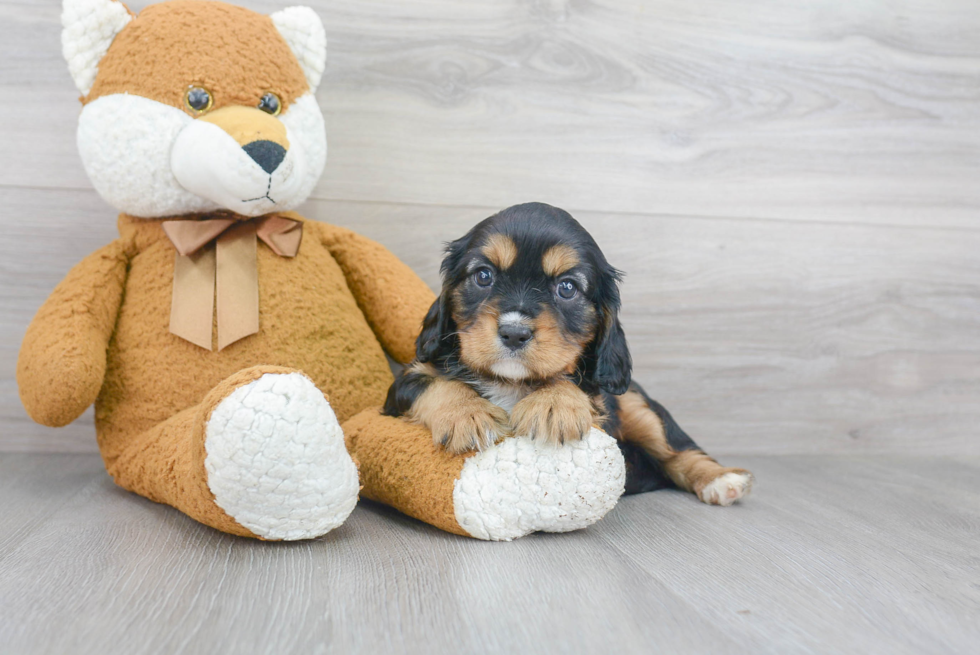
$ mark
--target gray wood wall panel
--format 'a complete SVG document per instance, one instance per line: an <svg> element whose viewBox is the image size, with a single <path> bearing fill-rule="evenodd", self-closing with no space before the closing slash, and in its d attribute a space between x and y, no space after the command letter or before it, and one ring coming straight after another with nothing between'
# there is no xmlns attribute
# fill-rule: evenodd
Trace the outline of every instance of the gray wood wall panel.
<svg viewBox="0 0 980 655"><path fill-rule="evenodd" d="M332 156L316 198L492 206L536 197L572 209L917 224L924 222L975 227L980 188L975 182L980 162L980 45L973 36L980 30L980 8L971 0L756 1L604 0L591 3L510 0L379 2L313 0L328 29L330 61L319 95L330 128ZM59 56L57 1L4 3L0 16L13 38L0 45L5 96L15 93L19 120L0 122L0 140L23 155L19 165L3 169L0 184L89 187L74 152L73 127L77 96ZM265 12L280 7L278 2L242 2Z"/></svg>
<svg viewBox="0 0 980 655"><path fill-rule="evenodd" d="M640 380L713 452L980 453L980 190L980 4L963 0L830 2L663 2L358 2L311 1L326 23L330 43L327 75L317 97L328 119L329 165L305 214L356 229L386 244L435 287L440 244L502 206L533 198L569 208L594 233L611 261L627 272L624 316ZM0 91L8 102L8 117L0 123L0 223L6 235L0 250L0 450L93 451L91 415L60 431L30 424L18 401L12 373L20 340L32 314L71 264L114 237L114 213L92 192L73 145L78 98L60 55L58 1L0 2L0 22L9 28L0 45ZM240 3L270 12L281 2Z"/></svg>
<svg viewBox="0 0 980 655"><path fill-rule="evenodd" d="M980 334L980 232L947 229L611 214L579 211L578 218L592 231L614 265L626 270L623 319L635 358L636 376L712 453L884 452L939 453L979 452L975 427L980 419L980 341L969 337ZM75 260L114 237L114 213L91 191L57 190L41 192L8 189L4 205L37 212L35 224L16 228L15 237L0 245L5 282L1 299L11 309L0 321L4 336L0 362L5 372L0 421L11 428L2 445L9 450L90 451L95 447L89 415L65 431L34 426L21 410L11 375L22 332L37 306ZM309 217L350 227L385 243L436 288L441 244L459 236L491 209L313 200L301 210ZM50 233L45 243L30 239L31 232L57 226L67 214L78 220Z"/></svg>

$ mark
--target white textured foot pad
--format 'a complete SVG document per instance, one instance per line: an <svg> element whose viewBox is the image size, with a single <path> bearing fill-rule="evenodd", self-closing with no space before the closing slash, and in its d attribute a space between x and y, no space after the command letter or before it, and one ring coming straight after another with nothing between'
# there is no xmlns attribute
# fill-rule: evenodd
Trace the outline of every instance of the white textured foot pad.
<svg viewBox="0 0 980 655"><path fill-rule="evenodd" d="M713 480L704 487L698 495L700 500L705 503L714 505L729 506L750 493L753 481L751 474L728 472Z"/></svg>
<svg viewBox="0 0 980 655"><path fill-rule="evenodd" d="M297 540L317 537L342 524L354 508L359 490L357 470L346 449L342 430L330 405L311 381L300 373L268 374L235 390L214 409L206 428L206 467L209 485L218 505L241 525L261 537L273 540Z"/></svg>
<svg viewBox="0 0 980 655"><path fill-rule="evenodd" d="M511 540L535 531L564 532L585 528L599 520L614 506L624 491L625 462L615 440L604 432L593 429L584 439L558 447L534 441L526 437L509 438L467 459L454 488L455 516L459 525L474 537L487 540Z"/></svg>

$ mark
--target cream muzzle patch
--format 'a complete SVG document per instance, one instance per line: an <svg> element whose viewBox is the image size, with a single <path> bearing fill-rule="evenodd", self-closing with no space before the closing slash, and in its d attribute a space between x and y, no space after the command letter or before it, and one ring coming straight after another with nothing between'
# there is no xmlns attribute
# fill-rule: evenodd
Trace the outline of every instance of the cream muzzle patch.
<svg viewBox="0 0 980 655"><path fill-rule="evenodd" d="M171 169L176 179L184 189L200 197L208 199L223 208L241 215L258 216L292 204L305 189L302 183L306 176L303 147L280 121L256 109L231 106L195 120L182 129L175 140L171 155ZM246 111L257 115L249 121Z"/></svg>
<svg viewBox="0 0 980 655"><path fill-rule="evenodd" d="M97 190L108 203L127 214L145 218L166 217L225 209L241 215L253 216L294 209L309 196L321 174L326 160L326 139L322 115L313 95L308 92L275 119L282 125L288 149L283 159L270 174L227 132L216 124L193 118L183 111L162 103L135 95L117 94L103 96L85 105L79 119L78 146L85 169Z"/></svg>

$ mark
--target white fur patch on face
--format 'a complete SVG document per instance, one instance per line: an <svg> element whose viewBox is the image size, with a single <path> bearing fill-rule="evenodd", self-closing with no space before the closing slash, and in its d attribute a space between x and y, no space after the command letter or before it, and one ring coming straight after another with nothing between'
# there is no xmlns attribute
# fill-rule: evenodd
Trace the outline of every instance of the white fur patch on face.
<svg viewBox="0 0 980 655"><path fill-rule="evenodd" d="M529 377L530 373L526 366L516 359L506 358L508 359L501 359L491 365L490 369L496 375L503 378L515 380L523 380Z"/></svg>
<svg viewBox="0 0 980 655"><path fill-rule="evenodd" d="M534 388L520 383L510 383L497 381L491 382L482 381L474 385L474 387L480 395L492 403L505 410L508 414L512 411L514 406L530 393Z"/></svg>
<svg viewBox="0 0 980 655"><path fill-rule="evenodd" d="M80 116L77 137L78 147L84 167L95 188L106 201L118 210L137 217L159 217L214 210L220 207L211 201L192 194L181 186L171 172L170 161L171 148L178 134L194 120L182 111L155 101L129 94L113 94L98 98L84 106Z"/></svg>
<svg viewBox="0 0 980 655"><path fill-rule="evenodd" d="M203 121L193 121L180 132L173 146L171 157L171 169L178 182L188 191L233 212L248 216L259 216L283 207L296 196L296 181L303 176L304 159L302 155L302 146L291 141L285 159L269 174L226 132L215 124Z"/></svg>
<svg viewBox="0 0 980 655"><path fill-rule="evenodd" d="M147 218L163 217L225 209L248 216L293 209L306 200L321 175L326 159L326 139L322 115L314 97L308 93L298 99L279 117L285 126L291 147L279 167L270 176L228 135L215 125L195 120L183 111L146 98L125 94L114 94L101 97L84 106L79 122L78 145L84 166L97 191L113 207L130 215Z"/></svg>
<svg viewBox="0 0 980 655"><path fill-rule="evenodd" d="M255 216L295 208L307 198L320 175L325 159L325 138L321 114L312 95L306 94L292 106L282 119L290 146L283 160L270 174L254 161L232 137L217 125L203 121L194 121L182 130L174 144L171 157L171 167L178 182L187 190L233 212L248 216ZM310 143L314 149L311 154L307 154L305 143Z"/></svg>
<svg viewBox="0 0 980 655"><path fill-rule="evenodd" d="M491 372L500 377L516 381L525 380L531 375L530 371L520 358L520 353L508 354L499 344L497 349L500 354L500 359L490 367ZM506 326L527 325L531 320L520 312L512 311L502 314L498 319L498 326L502 327Z"/></svg>
<svg viewBox="0 0 980 655"><path fill-rule="evenodd" d="M278 117L286 127L288 138L291 144L300 144L303 151L304 163L301 174L295 172L293 197L289 199L282 198L286 209L293 209L306 200L313 191L322 174L327 157L327 141L323 116L315 97L311 91L292 102L289 108Z"/></svg>
<svg viewBox="0 0 980 655"><path fill-rule="evenodd" d="M498 325L502 326L509 325L520 325L529 321L521 312L511 311L512 312L507 312L501 315L498 320Z"/></svg>
<svg viewBox="0 0 980 655"><path fill-rule="evenodd" d="M267 374L235 390L214 409L206 427L206 458L207 482L218 506L241 525L260 537L275 540L293 540L315 538L342 524L354 509L359 490L357 469L346 449L343 432L331 407L317 387L301 373Z"/></svg>
<svg viewBox="0 0 980 655"><path fill-rule="evenodd" d="M557 447L523 437L507 438L466 460L453 492L455 516L460 526L476 539L508 541L536 531L565 532L584 528L596 522L613 508L624 491L626 467L621 452L613 438L596 428L583 438Z"/></svg>

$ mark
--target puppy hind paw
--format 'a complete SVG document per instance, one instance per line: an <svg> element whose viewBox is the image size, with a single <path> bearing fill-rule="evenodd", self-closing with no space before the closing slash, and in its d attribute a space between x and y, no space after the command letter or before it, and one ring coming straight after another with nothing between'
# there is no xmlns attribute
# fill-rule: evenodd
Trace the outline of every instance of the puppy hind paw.
<svg viewBox="0 0 980 655"><path fill-rule="evenodd" d="M748 471L739 469L726 472L709 482L697 492L698 497L703 503L722 506L729 506L743 498L750 493L755 477Z"/></svg>

